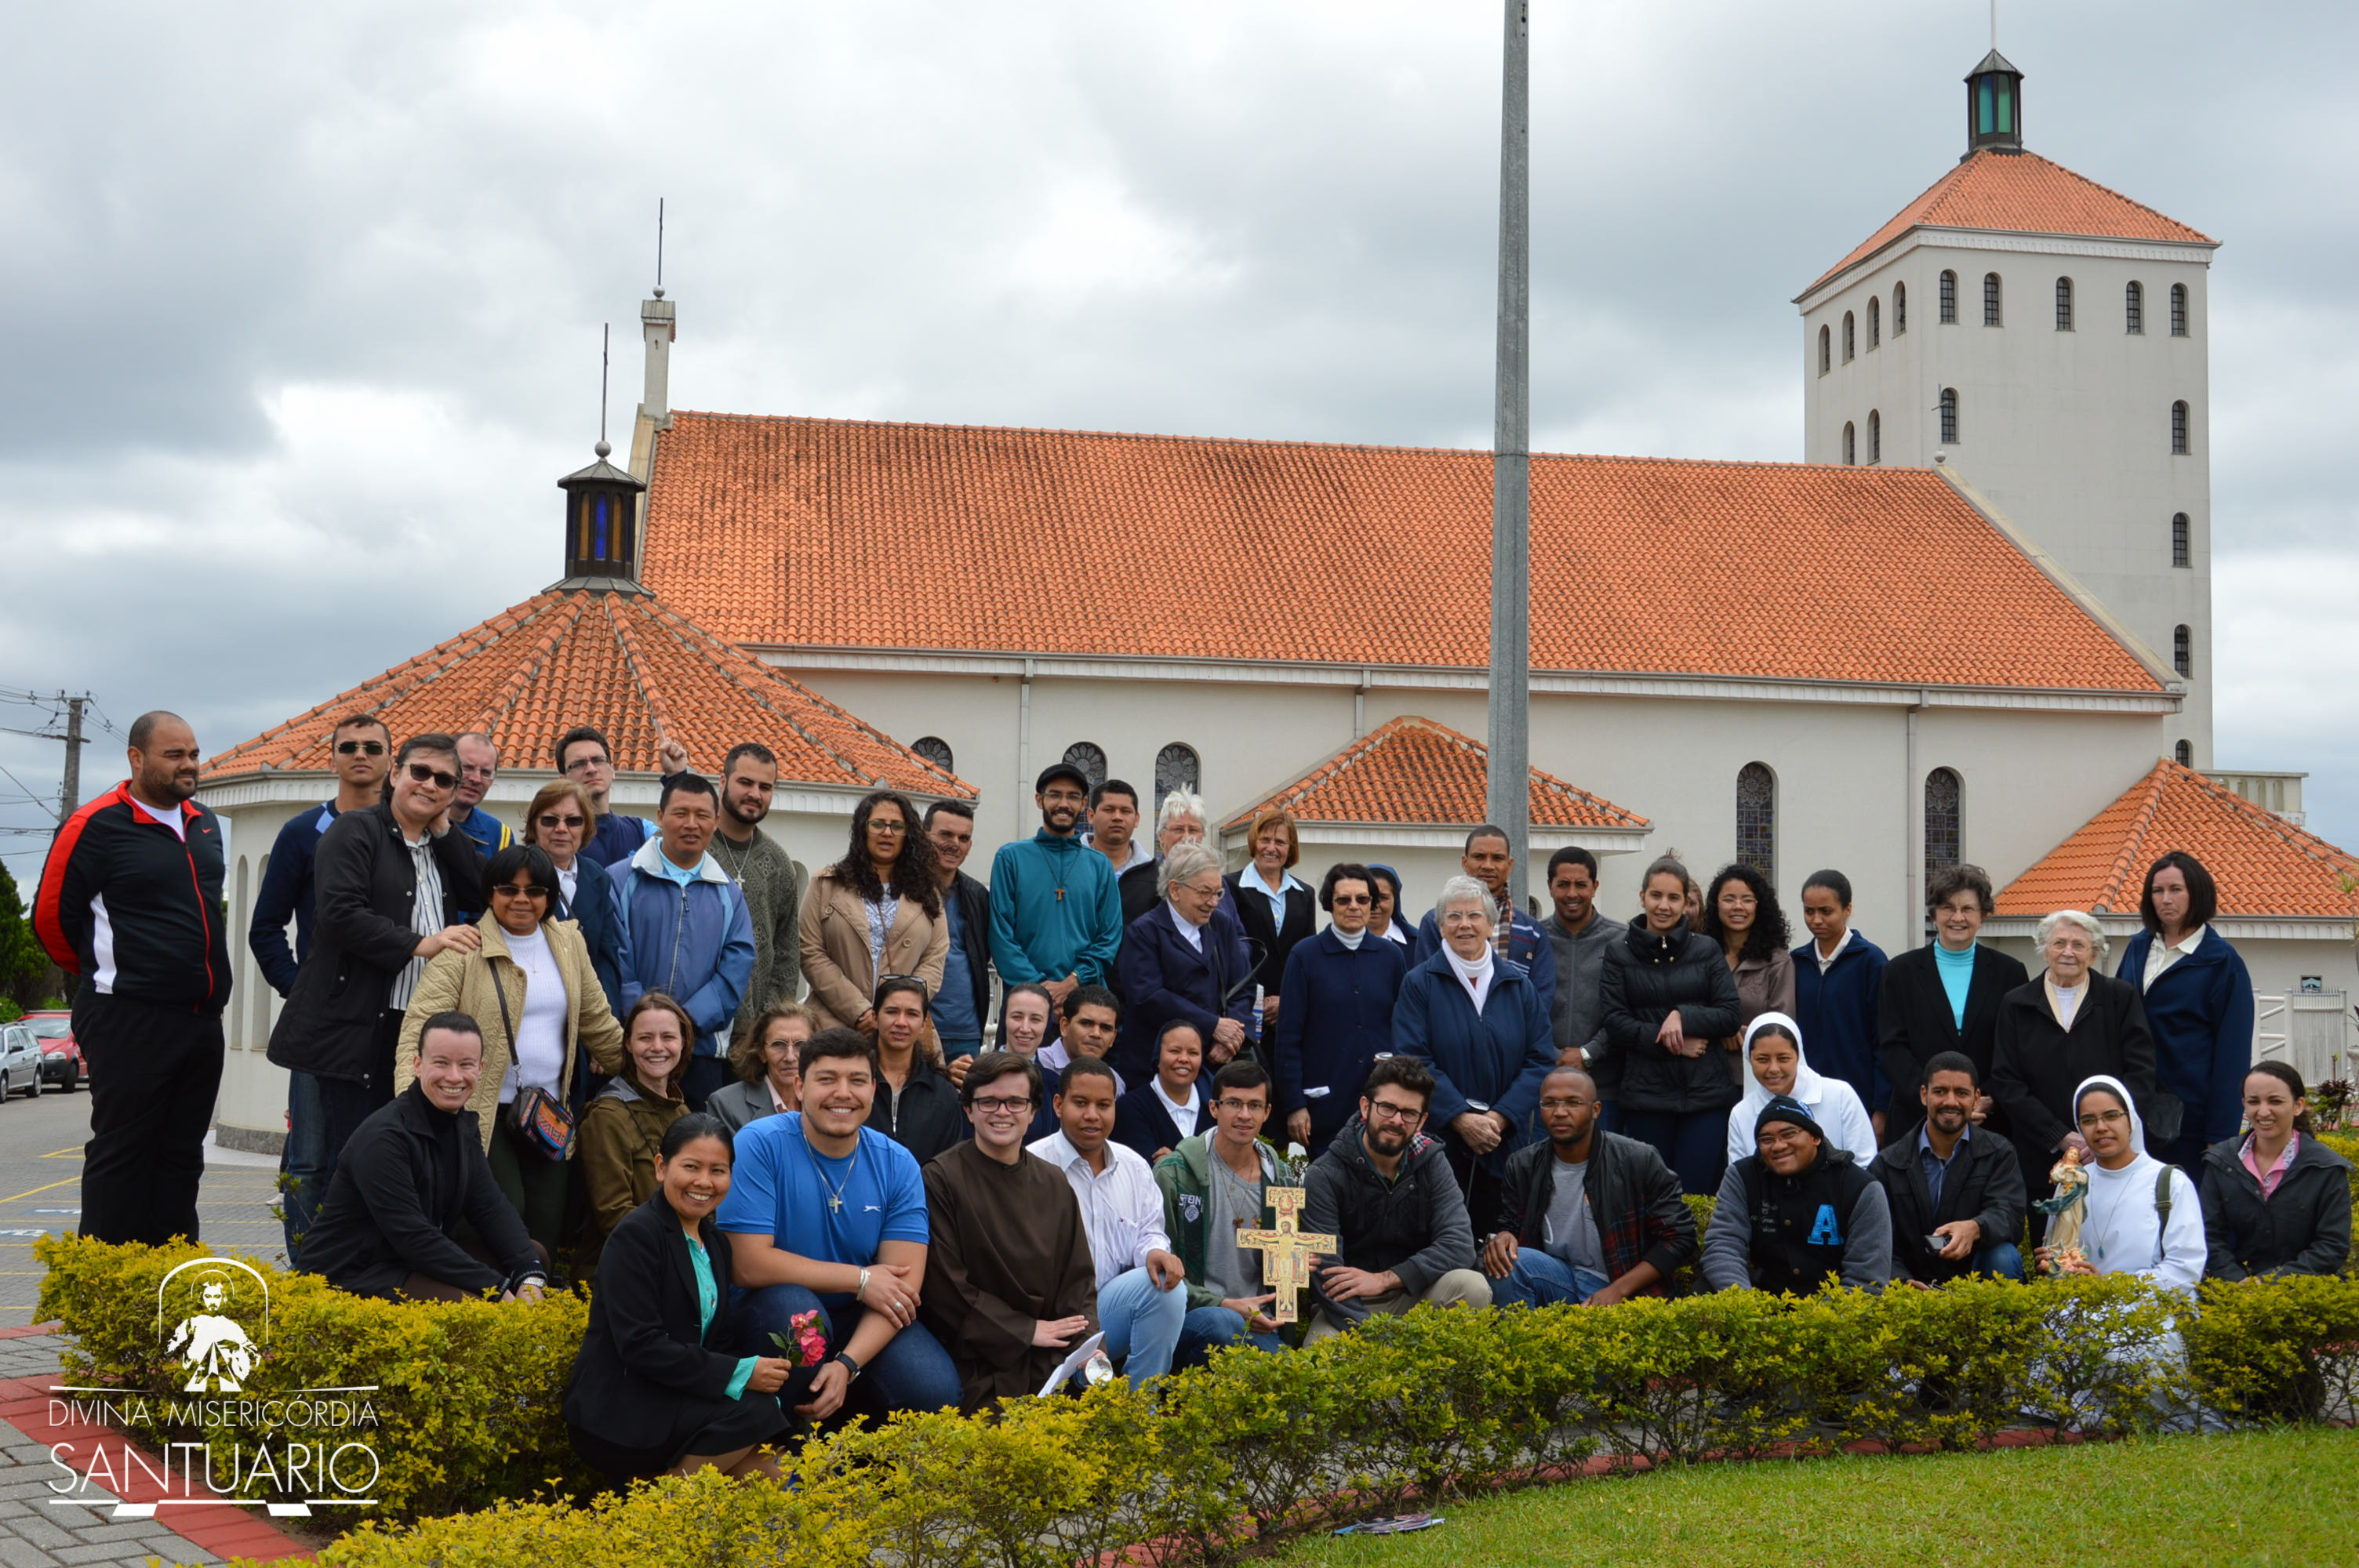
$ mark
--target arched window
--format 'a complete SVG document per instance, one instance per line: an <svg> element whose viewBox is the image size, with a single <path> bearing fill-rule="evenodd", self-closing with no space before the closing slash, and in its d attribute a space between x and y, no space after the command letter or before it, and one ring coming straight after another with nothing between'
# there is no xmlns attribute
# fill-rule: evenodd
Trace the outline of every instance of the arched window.
<svg viewBox="0 0 2359 1568"><path fill-rule="evenodd" d="M1868 464L1873 465L1880 463L1881 456L1880 427L1880 412L1871 409L1868 418Z"/></svg>
<svg viewBox="0 0 2359 1568"><path fill-rule="evenodd" d="M1926 777L1924 787L1924 870L1928 881L1936 871L1962 861L1962 784L1960 774L1948 767L1934 768Z"/></svg>
<svg viewBox="0 0 2359 1568"><path fill-rule="evenodd" d="M1904 335L1908 329L1907 306L1907 296L1905 284L1896 283L1894 287L1894 336Z"/></svg>
<svg viewBox="0 0 2359 1568"><path fill-rule="evenodd" d="M1846 310L1843 319L1843 340L1844 362L1849 363L1855 358L1855 325L1854 314Z"/></svg>
<svg viewBox="0 0 2359 1568"><path fill-rule="evenodd" d="M2131 281L2125 287L2125 319L2126 334L2143 335L2143 287L2138 281Z"/></svg>
<svg viewBox="0 0 2359 1568"><path fill-rule="evenodd" d="M1103 749L1093 743L1082 741L1070 745L1064 752L1062 760L1067 763L1080 769L1085 775L1092 788L1104 782L1107 775L1107 758Z"/></svg>
<svg viewBox="0 0 2359 1568"><path fill-rule="evenodd" d="M2185 400L2173 402L2170 416L2170 449L2173 455L2188 455L2190 451L2190 406Z"/></svg>
<svg viewBox="0 0 2359 1568"><path fill-rule="evenodd" d="M952 750L946 741L938 737L929 735L919 739L911 743L910 750L944 772L954 772Z"/></svg>
<svg viewBox="0 0 2359 1568"><path fill-rule="evenodd" d="M1736 790L1736 860L1756 869L1775 883L1776 777L1767 765L1757 762L1745 764L1738 773Z"/></svg>
<svg viewBox="0 0 2359 1568"><path fill-rule="evenodd" d="M1851 422L1847 422L1843 427L1842 441L1842 460L1844 465L1854 465L1856 461L1855 440L1855 426Z"/></svg>
<svg viewBox="0 0 2359 1568"><path fill-rule="evenodd" d="M1198 792L1201 787L1201 764L1198 753L1190 746L1175 742L1163 747L1158 753L1155 769L1155 801L1147 810L1150 818L1164 798L1175 791Z"/></svg>
<svg viewBox="0 0 2359 1568"><path fill-rule="evenodd" d="M2182 513L2174 514L2171 523L2171 563L2174 568L2190 568L2191 564L2191 532L2189 515Z"/></svg>
<svg viewBox="0 0 2359 1568"><path fill-rule="evenodd" d="M1868 349L1872 351L1880 347L1881 330L1881 316L1880 300L1872 297L1868 303L1867 319Z"/></svg>
<svg viewBox="0 0 2359 1568"><path fill-rule="evenodd" d="M2191 767L2193 763L2193 753L2190 741L2182 739L2177 742L2174 749L2176 760L2181 766Z"/></svg>
<svg viewBox="0 0 2359 1568"><path fill-rule="evenodd" d="M2173 629L2173 664L2176 673L2181 676L2191 676L2191 632L2188 626L2181 624Z"/></svg>
<svg viewBox="0 0 2359 1568"><path fill-rule="evenodd" d="M2170 292L2170 330L2173 337L2184 337L2189 335L2188 291L2184 284L2173 284Z"/></svg>
<svg viewBox="0 0 2359 1568"><path fill-rule="evenodd" d="M1957 444L1959 440L1959 398L1956 390L1944 388L1940 395L1939 406L1940 427L1940 439L1942 444Z"/></svg>
<svg viewBox="0 0 2359 1568"><path fill-rule="evenodd" d="M1957 308L1958 281L1956 272L1945 269L1939 277L1939 320L1940 324L1956 324L1958 319Z"/></svg>
<svg viewBox="0 0 2359 1568"><path fill-rule="evenodd" d="M2056 330L2060 331L2071 331L2074 330L2073 314L2073 283L2070 277L2059 277L2056 282Z"/></svg>
<svg viewBox="0 0 2359 1568"><path fill-rule="evenodd" d="M1995 272L1986 274L1983 283L1984 301L1984 323L1985 327L1998 328L2003 325L2002 308L2002 286L1999 275Z"/></svg>
<svg viewBox="0 0 2359 1568"><path fill-rule="evenodd" d="M1819 373L1823 375L1832 370L1832 346L1831 329L1822 324L1819 336Z"/></svg>

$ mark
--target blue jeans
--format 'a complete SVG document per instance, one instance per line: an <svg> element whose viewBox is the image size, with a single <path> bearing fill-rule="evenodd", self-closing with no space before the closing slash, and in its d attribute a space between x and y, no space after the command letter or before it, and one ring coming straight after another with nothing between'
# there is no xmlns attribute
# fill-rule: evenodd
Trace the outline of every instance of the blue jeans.
<svg viewBox="0 0 2359 1568"><path fill-rule="evenodd" d="M2000 1241L1977 1249L1971 1258L1974 1273L2022 1282L2024 1277L2023 1260L2018 1248L2011 1242Z"/></svg>
<svg viewBox="0 0 2359 1568"><path fill-rule="evenodd" d="M898 1331L863 1369L848 1398L887 1413L907 1410L957 1409L962 1400L962 1381L949 1355L921 1324L913 1323ZM801 1285L783 1284L733 1292L732 1303L740 1354L792 1357L769 1337L773 1333L793 1345L792 1317L800 1313L817 1311L831 1357L844 1346L861 1321L864 1309L850 1303L832 1309L823 1306L815 1293ZM817 1368L798 1368L778 1396L787 1410L808 1400L808 1389Z"/></svg>
<svg viewBox="0 0 2359 1568"><path fill-rule="evenodd" d="M1686 1194L1717 1194L1726 1163L1727 1108L1690 1113L1644 1111L1625 1107L1621 1111L1621 1133L1653 1146L1678 1176Z"/></svg>
<svg viewBox="0 0 2359 1568"><path fill-rule="evenodd" d="M1201 1363L1212 1350L1234 1345L1247 1345L1270 1353L1285 1347L1276 1334L1252 1333L1245 1317L1231 1309L1215 1304L1187 1311L1183 1320L1173 1361L1175 1367L1182 1369Z"/></svg>
<svg viewBox="0 0 2359 1568"><path fill-rule="evenodd" d="M335 1162L316 1077L307 1072L293 1069L289 1074L287 1129L280 1159L282 1226L289 1265L299 1265L301 1238L310 1230L324 1201Z"/></svg>
<svg viewBox="0 0 2359 1568"><path fill-rule="evenodd" d="M1578 1269L1537 1248L1520 1248L1515 1266L1506 1277L1492 1281L1493 1306L1503 1307L1518 1304L1535 1306L1582 1303L1610 1281L1602 1271Z"/></svg>
<svg viewBox="0 0 2359 1568"><path fill-rule="evenodd" d="M1103 1348L1110 1357L1127 1357L1123 1370L1134 1388L1169 1372L1187 1312L1185 1282L1159 1291L1146 1269L1133 1267L1098 1291L1098 1319L1105 1336Z"/></svg>

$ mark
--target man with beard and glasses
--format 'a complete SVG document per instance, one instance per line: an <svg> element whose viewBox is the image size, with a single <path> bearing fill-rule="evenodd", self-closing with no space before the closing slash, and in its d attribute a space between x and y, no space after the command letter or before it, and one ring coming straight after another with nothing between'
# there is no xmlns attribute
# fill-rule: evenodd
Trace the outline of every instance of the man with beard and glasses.
<svg viewBox="0 0 2359 1568"><path fill-rule="evenodd" d="M790 1412L814 1422L835 1417L851 1401L874 1412L947 1408L961 1401L960 1375L941 1346L917 1318L928 1266L929 1223L924 1184L918 1162L897 1143L865 1126L878 1085L874 1046L855 1030L822 1029L799 1047L803 1109L756 1119L737 1133L732 1187L716 1213L716 1224L732 1237L733 1308L744 1355L774 1355L773 1334L794 1345L796 1315L814 1312L829 1354L818 1367L799 1369L779 1397Z"/></svg>
<svg viewBox="0 0 2359 1568"><path fill-rule="evenodd" d="M222 918L224 860L221 826L212 812L194 803L201 755L190 727L176 714L143 713L127 732L130 776L114 790L76 811L55 836L34 903L36 930L51 960L82 980L74 996L71 1025L89 1063L92 1102L82 1177L82 1234L107 1241L161 1245L176 1235L196 1238L202 1150L225 1057L222 1016L230 993L228 944Z"/></svg>
<svg viewBox="0 0 2359 1568"><path fill-rule="evenodd" d="M1040 1074L1034 1062L1005 1052L979 1055L967 1077L962 1098L972 1137L932 1157L923 1172L930 1238L919 1316L959 1368L963 1408L971 1411L1038 1390L1071 1349L1095 1330L1096 1278L1088 1230L1068 1178L1049 1162L1028 1156L1024 1142L1040 1097Z"/></svg>
<svg viewBox="0 0 2359 1568"><path fill-rule="evenodd" d="M1346 1124L1307 1173L1302 1230L1337 1238L1334 1260L1316 1271L1312 1289L1319 1306L1305 1342L1319 1340L1359 1325L1373 1314L1400 1314L1419 1303L1490 1305L1492 1289L1481 1272L1465 1201L1442 1145L1420 1131L1436 1085L1430 1073L1415 1057L1389 1056L1375 1063L1360 1097L1358 1116Z"/></svg>
<svg viewBox="0 0 2359 1568"><path fill-rule="evenodd" d="M1942 1052L1927 1062L1919 1095L1924 1120L1878 1152L1868 1170L1884 1186L1893 1219L1895 1277L1923 1284L1938 1284L1973 1273L2020 1281L2024 1275L2018 1245L2027 1202L2019 1161L2011 1141L1972 1125L1981 1089L1973 1061L1962 1053Z"/></svg>
<svg viewBox="0 0 2359 1568"><path fill-rule="evenodd" d="M1698 1255L1697 1227L1676 1177L1651 1145L1603 1130L1598 1089L1592 1076L1579 1067L1559 1066L1542 1081L1538 1114L1549 1141L1519 1150L1508 1163L1501 1193L1501 1228L1485 1244L1484 1267L1492 1278L1495 1305L1613 1304L1638 1293L1661 1294L1672 1274Z"/></svg>
<svg viewBox="0 0 2359 1568"><path fill-rule="evenodd" d="M1031 839L1004 844L995 856L989 879L992 957L1003 983L1038 982L1060 1006L1082 984L1105 984L1123 931L1117 880L1111 860L1085 847L1076 831L1088 799L1089 781L1078 767L1060 761L1042 771L1036 782L1036 800L1043 825Z"/></svg>
<svg viewBox="0 0 2359 1568"><path fill-rule="evenodd" d="M796 1000L801 990L799 922L801 897L791 860L781 847L760 829L770 808L778 773L774 752L758 742L746 741L731 748L723 761L720 814L708 850L743 894L752 926L755 959L732 1031L733 1038L777 1004Z"/></svg>

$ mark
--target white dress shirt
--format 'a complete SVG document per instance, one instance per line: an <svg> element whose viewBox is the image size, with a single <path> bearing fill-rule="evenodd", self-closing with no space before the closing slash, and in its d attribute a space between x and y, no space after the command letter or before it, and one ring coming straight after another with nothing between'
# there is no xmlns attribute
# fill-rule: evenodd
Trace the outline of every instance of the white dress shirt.
<svg viewBox="0 0 2359 1568"><path fill-rule="evenodd" d="M1095 1173L1060 1130L1030 1143L1027 1150L1064 1172L1079 1201L1091 1247L1098 1288L1102 1290L1121 1274L1144 1266L1151 1250L1170 1251L1161 1194L1146 1161L1130 1148L1110 1141L1104 1146L1105 1168Z"/></svg>
<svg viewBox="0 0 2359 1568"><path fill-rule="evenodd" d="M2178 961L2192 955L2204 938L2209 926L2200 924L2190 930L2179 942L2166 946L2158 938L2150 945L2147 955L2140 989L2142 992L2150 989L2157 979Z"/></svg>
<svg viewBox="0 0 2359 1568"><path fill-rule="evenodd" d="M1192 1137L1199 1129L1201 1103L1201 1094L1196 1087L1191 1084L1186 1101L1173 1101L1165 1088L1159 1075L1150 1081L1154 1094L1171 1117L1182 1138Z"/></svg>

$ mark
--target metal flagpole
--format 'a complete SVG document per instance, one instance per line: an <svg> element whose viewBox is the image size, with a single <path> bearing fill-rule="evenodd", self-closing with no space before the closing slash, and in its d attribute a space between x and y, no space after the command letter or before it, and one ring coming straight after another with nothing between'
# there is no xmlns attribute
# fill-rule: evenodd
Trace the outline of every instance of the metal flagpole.
<svg viewBox="0 0 2359 1568"><path fill-rule="evenodd" d="M1511 862L1506 886L1517 908L1524 907L1528 842L1529 469L1528 0L1506 0L1495 436L1487 806L1489 818L1507 832Z"/></svg>

